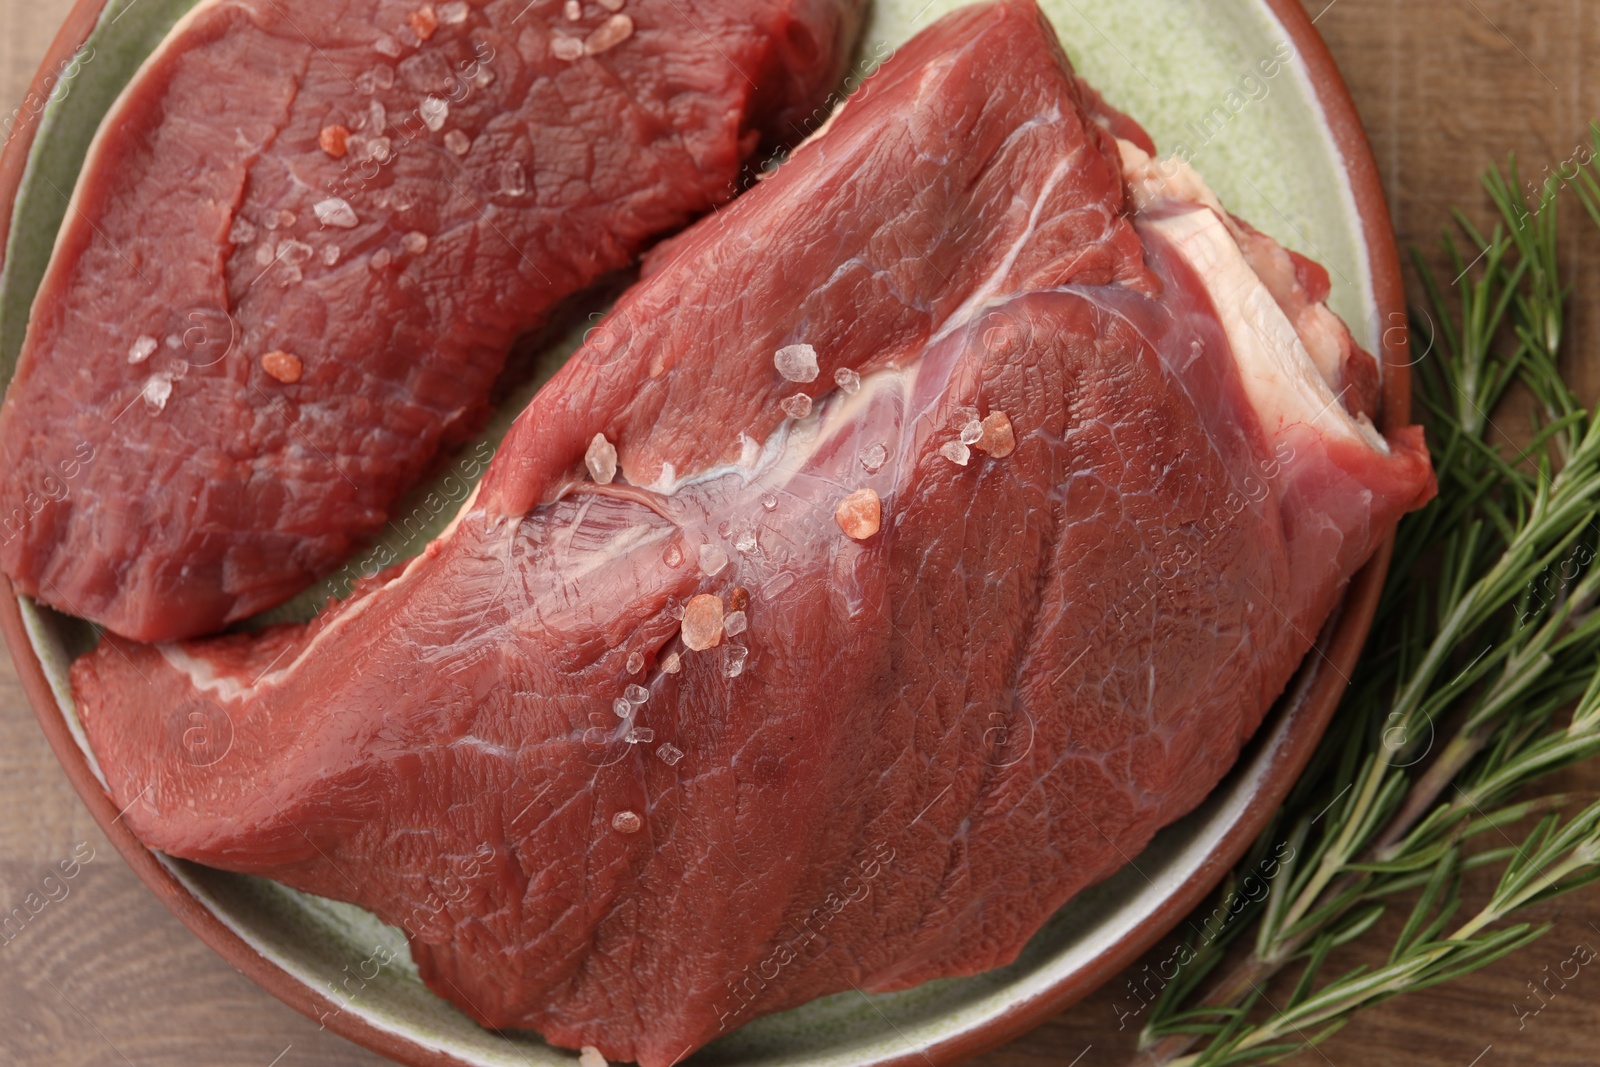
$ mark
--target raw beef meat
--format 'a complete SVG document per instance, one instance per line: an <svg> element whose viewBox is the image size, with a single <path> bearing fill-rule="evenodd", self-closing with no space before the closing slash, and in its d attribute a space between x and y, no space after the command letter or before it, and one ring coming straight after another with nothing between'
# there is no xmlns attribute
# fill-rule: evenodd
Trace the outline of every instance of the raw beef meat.
<svg viewBox="0 0 1600 1067"><path fill-rule="evenodd" d="M39 295L0 429L0 565L22 592L142 641L209 633L294 595L383 528L400 493L481 425L513 339L543 322L556 303L632 262L648 243L728 199L757 141L791 141L841 75L858 28L863 0L648 0L582 5L572 21L559 0L422 3L417 0L202 0L152 56L103 122Z"/></svg>
<svg viewBox="0 0 1600 1067"><path fill-rule="evenodd" d="M1003 965L1065 900L1118 868L1213 788L1296 668L1354 572L1434 484L1419 429L1383 438L1340 400L1222 214L1188 171L1162 172L1077 85L1047 23L1029 0L964 8L907 44L828 128L753 191L678 238L523 416L449 533L309 625L156 648L110 638L73 668L74 693L113 797L144 841L169 853L357 903L405 929L425 981L486 1026L538 1028L551 1042L663 1067L741 1022L839 990L890 990ZM1315 303L1289 269L1288 306Z"/></svg>

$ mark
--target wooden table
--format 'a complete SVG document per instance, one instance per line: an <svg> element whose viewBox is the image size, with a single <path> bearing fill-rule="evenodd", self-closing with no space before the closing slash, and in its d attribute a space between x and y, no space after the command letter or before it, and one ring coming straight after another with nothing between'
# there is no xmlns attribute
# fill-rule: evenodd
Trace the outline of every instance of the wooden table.
<svg viewBox="0 0 1600 1067"><path fill-rule="evenodd" d="M131 874L95 827L56 766L6 660L0 667L0 912L19 904L61 859L94 853L64 898L47 906L12 942L0 945L0 1063L29 1067L86 1065L293 1067L386 1063L305 1020L232 970L167 913ZM1485 164L1514 150L1532 175L1571 157L1600 111L1600 92L1585 76L1600 72L1600 5L1582 0L1306 0L1346 73L1373 140L1403 243L1432 245L1455 204L1482 220L1489 213L1475 177ZM1520 1025L1512 1005L1527 1003L1528 983L1569 956L1575 943L1600 944L1600 886L1540 910L1556 927L1544 941L1469 979L1374 1009L1300 1064L1484 1067L1592 1065L1600 1061L1600 973L1584 971L1538 1015ZM1116 1001L1131 1002L1120 978L1098 995L980 1062L985 1067L1109 1067L1127 1062L1135 1029L1118 1030ZM68 0L0 0L0 103L15 103L69 5ZM1580 293L1600 294L1600 235L1570 216L1565 255ZM1584 364L1573 373L1585 397L1600 388L1600 354L1594 351L1600 304L1591 298L1572 323ZM1600 766L1565 775L1566 788L1600 787Z"/></svg>

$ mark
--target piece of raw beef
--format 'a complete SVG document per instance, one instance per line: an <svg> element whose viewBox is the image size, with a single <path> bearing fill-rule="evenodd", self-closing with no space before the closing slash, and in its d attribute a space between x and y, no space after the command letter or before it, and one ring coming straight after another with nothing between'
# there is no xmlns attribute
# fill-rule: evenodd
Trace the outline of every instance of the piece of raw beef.
<svg viewBox="0 0 1600 1067"><path fill-rule="evenodd" d="M0 419L0 565L21 592L139 640L163 640L205 634L291 597L382 530L400 493L480 427L513 339L542 323L556 303L630 263L648 244L729 198L757 141L793 143L815 125L813 109L839 80L856 36L863 0L630 0L626 5L585 3L573 22L559 0L422 3L412 0L202 0L150 58L102 123L33 310L25 346Z"/></svg>
<svg viewBox="0 0 1600 1067"><path fill-rule="evenodd" d="M552 1042L664 1067L742 1021L840 990L889 990L1000 966L1072 895L1113 872L1212 789L1297 667L1354 572L1434 485L1418 428L1382 438L1338 397L1366 380L1339 361L1371 360L1319 306L1320 273L1217 211L1192 171L1151 161L1128 123L1084 94L1032 0L965 8L914 39L768 181L676 240L518 421L475 496L445 536L308 625L157 648L110 638L73 668L74 693L113 798L143 840L169 853L360 904L405 929L424 980L486 1026L537 1028ZM1283 306L1335 333L1312 341L1331 365L1321 371Z"/></svg>

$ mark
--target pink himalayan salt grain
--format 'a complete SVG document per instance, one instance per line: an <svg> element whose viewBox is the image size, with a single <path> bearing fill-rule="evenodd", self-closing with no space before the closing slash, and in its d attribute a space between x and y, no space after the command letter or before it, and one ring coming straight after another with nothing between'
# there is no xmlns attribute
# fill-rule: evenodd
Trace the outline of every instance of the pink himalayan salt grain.
<svg viewBox="0 0 1600 1067"><path fill-rule="evenodd" d="M960 441L951 441L941 447L940 453L951 462L960 466L967 466L970 461L971 451L968 445Z"/></svg>
<svg viewBox="0 0 1600 1067"><path fill-rule="evenodd" d="M629 38L634 32L634 22L627 14L618 14L611 17L585 40L585 50L588 55L599 55L617 46Z"/></svg>
<svg viewBox="0 0 1600 1067"><path fill-rule="evenodd" d="M803 383L813 382L818 376L819 370L817 354L813 346L806 344L794 344L780 349L775 353L774 360L775 367L782 377L790 382Z"/></svg>
<svg viewBox="0 0 1600 1067"><path fill-rule="evenodd" d="M597 433L591 441L585 456L585 464L591 476L597 484L611 484L616 477L618 466L618 455L614 446L603 434Z"/></svg>
<svg viewBox="0 0 1600 1067"><path fill-rule="evenodd" d="M431 39L440 24L433 4L427 4L408 15L407 20L410 27L419 38L424 41Z"/></svg>
<svg viewBox="0 0 1600 1067"><path fill-rule="evenodd" d="M681 633L685 646L692 651L702 651L721 644L723 637L723 604L720 598L711 594L699 594L687 602L681 628Z"/></svg>
<svg viewBox="0 0 1600 1067"><path fill-rule="evenodd" d="M837 523L847 536L858 541L865 541L876 535L881 527L882 513L881 502L877 493L868 487L846 496L837 506L835 516Z"/></svg>
<svg viewBox="0 0 1600 1067"><path fill-rule="evenodd" d="M976 443L975 447L995 458L1004 458L1014 453L1016 445L1014 429L1007 415L1002 412L993 412L981 422L983 434Z"/></svg>
<svg viewBox="0 0 1600 1067"><path fill-rule="evenodd" d="M273 379L286 384L293 384L301 379L303 372L303 364L299 358L281 350L275 350L264 355L261 359L262 367Z"/></svg>
<svg viewBox="0 0 1600 1067"><path fill-rule="evenodd" d="M336 124L325 127L319 133L319 147L329 156L336 159L342 158L347 154L350 131L346 126Z"/></svg>

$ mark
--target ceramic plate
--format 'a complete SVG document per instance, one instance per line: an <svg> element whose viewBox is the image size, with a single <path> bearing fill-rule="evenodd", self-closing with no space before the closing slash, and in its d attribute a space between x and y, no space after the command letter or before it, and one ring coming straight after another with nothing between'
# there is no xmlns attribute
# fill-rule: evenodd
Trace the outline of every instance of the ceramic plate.
<svg viewBox="0 0 1600 1067"><path fill-rule="evenodd" d="M1289 246L1325 263L1333 277L1333 306L1387 363L1384 425L1403 424L1409 408L1398 262L1373 164L1346 91L1306 15L1294 0L1042 0L1079 71L1150 130L1163 151L1185 154L1231 208ZM692 1057L690 1064L835 1067L952 1061L1013 1037L1111 977L1175 924L1225 874L1282 799L1321 736L1365 635L1387 560L1387 549L1356 580L1303 671L1233 771L1199 810L1165 830L1124 871L1073 900L1034 937L1015 964L977 977L939 981L889 996L839 995L751 1023ZM574 1057L530 1035L490 1034L426 990L409 964L403 934L357 909L299 893L264 880L218 872L150 853L118 821L75 720L65 675L72 658L93 642L90 628L13 596L7 587L0 615L25 685L63 766L97 819L141 877L197 934L277 996L350 1038L409 1064L570 1064ZM25 330L27 313L93 131L122 86L193 0L80 0L18 115L0 169L0 199L11 203L0 287L0 379L8 378ZM848 90L882 57L957 3L953 0L878 0ZM302 617L339 588L327 583L274 614ZM396 959L371 980L351 977L382 947ZM553 370L573 345L573 338L547 355L544 369ZM515 404L485 436L503 433ZM400 555L418 551L425 539L415 536Z"/></svg>

